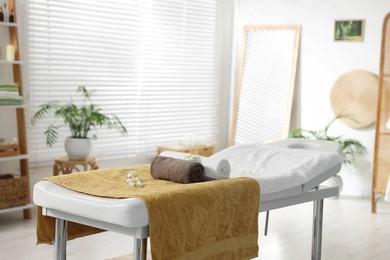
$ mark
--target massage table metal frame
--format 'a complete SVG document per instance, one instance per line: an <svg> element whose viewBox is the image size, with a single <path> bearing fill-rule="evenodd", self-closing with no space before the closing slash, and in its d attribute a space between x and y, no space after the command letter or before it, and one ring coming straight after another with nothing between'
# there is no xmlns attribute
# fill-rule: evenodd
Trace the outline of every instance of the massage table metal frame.
<svg viewBox="0 0 390 260"><path fill-rule="evenodd" d="M308 202L313 201L313 218L312 245L311 260L321 260L322 232L323 208L323 199L338 196L339 192L338 187L325 187L319 186L319 184L340 172L341 162L305 183L282 191L266 194L261 194L260 199L260 207L259 212L267 212L271 210ZM70 221L119 233L132 236L134 237L134 259L138 260L142 260L146 259L147 241L149 234L148 226L132 227L128 227L111 223L105 222L90 218L86 218L76 214L66 212L48 207L42 206L42 214L56 218L55 245L55 260L66 260L66 254L67 233L66 231L67 221ZM289 139L269 144L282 147L340 152L340 148L338 144L330 142L308 140L306 139Z"/></svg>
<svg viewBox="0 0 390 260"><path fill-rule="evenodd" d="M56 218L55 245L55 260L66 260L66 255L67 233L66 231L67 221L70 221L95 227L127 235L134 236L134 259L138 260L142 260L146 259L147 243L147 238L149 237L148 226L133 228L128 228L103 222L85 218L72 214L48 208L43 208L43 215L50 216ZM311 259L316 260L321 260L322 232L323 208L323 199L337 196L339 192L338 187L319 187L291 197L284 197L273 200L265 201L261 201L259 213L285 207L308 202L313 201L313 222L312 245L312 255Z"/></svg>

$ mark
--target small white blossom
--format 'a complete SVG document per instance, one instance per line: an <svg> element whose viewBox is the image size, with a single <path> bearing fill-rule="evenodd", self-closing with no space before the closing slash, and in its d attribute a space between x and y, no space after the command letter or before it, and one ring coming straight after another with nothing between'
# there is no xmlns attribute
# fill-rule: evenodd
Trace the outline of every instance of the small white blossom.
<svg viewBox="0 0 390 260"><path fill-rule="evenodd" d="M135 187L135 186L140 187L142 187L142 179L140 175L134 171L132 171L128 173L128 179L126 180L130 186Z"/></svg>
<svg viewBox="0 0 390 260"><path fill-rule="evenodd" d="M184 160L192 160L193 156L192 154L189 154L185 156Z"/></svg>
<svg viewBox="0 0 390 260"><path fill-rule="evenodd" d="M135 171L130 171L128 174L128 176L129 178L133 177L136 173Z"/></svg>

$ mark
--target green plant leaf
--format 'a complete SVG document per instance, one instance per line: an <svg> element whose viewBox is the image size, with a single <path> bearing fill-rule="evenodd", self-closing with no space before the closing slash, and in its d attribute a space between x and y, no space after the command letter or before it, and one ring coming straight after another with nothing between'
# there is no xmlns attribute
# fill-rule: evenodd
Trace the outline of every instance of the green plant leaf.
<svg viewBox="0 0 390 260"><path fill-rule="evenodd" d="M345 139L340 135L338 136L329 136L328 131L331 125L338 119L344 118L348 118L354 120L344 114L339 114L334 118L325 126L323 130L307 130L298 128L292 129L289 133L289 138L304 138L318 140L322 140L338 142L340 145L345 158L344 163L347 164L352 164L353 160L356 155L363 155L366 153L366 149L363 144L361 144L358 140L349 138Z"/></svg>
<svg viewBox="0 0 390 260"><path fill-rule="evenodd" d="M91 95L91 92L88 91L85 86L80 86L77 88L77 92L81 92L83 97L86 99L90 99Z"/></svg>
<svg viewBox="0 0 390 260"><path fill-rule="evenodd" d="M52 147L55 143L57 141L58 135L57 128L58 130L59 126L50 125L44 133L46 136L46 142L47 146Z"/></svg>
<svg viewBox="0 0 390 260"><path fill-rule="evenodd" d="M34 126L37 121L42 119L45 118L50 111L57 108L58 106L58 102L56 101L52 102L49 102L45 104L43 104L39 106L39 110L35 113L31 119L31 122Z"/></svg>
<svg viewBox="0 0 390 260"><path fill-rule="evenodd" d="M304 138L303 134L302 136L302 131L304 131L300 128L295 128L293 129L289 132L289 133L288 137L291 138Z"/></svg>

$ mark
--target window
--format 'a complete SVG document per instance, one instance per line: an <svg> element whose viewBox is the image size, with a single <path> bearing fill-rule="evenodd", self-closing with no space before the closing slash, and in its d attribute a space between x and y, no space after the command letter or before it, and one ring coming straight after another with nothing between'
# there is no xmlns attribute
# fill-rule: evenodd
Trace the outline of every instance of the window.
<svg viewBox="0 0 390 260"><path fill-rule="evenodd" d="M26 44L23 53L26 64L24 83L29 91L30 104L27 115L29 121L39 105L50 100L67 100L72 96L77 100L76 87L82 85L93 91L92 100L100 106L104 112L117 114L127 128L129 136L123 137L113 130L101 129L97 131L98 140L94 142L93 155L100 159L106 159L126 157L150 157L155 154L157 145L177 143L185 134L194 134L204 137L207 142L216 142L217 137L219 76L218 61L219 56L217 18L218 1L204 0L136 0L132 1L122 0L105 1L89 0L28 0L26 8L27 17L24 40ZM30 159L34 166L52 162L53 158L64 155L63 142L70 132L65 126L56 145L52 148L46 148L44 132L49 123L56 122L53 117L28 128L28 135Z"/></svg>

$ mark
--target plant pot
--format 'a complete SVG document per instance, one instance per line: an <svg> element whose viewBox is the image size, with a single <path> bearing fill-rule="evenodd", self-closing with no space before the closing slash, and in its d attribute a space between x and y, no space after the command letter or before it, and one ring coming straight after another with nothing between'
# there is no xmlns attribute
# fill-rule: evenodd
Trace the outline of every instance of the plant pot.
<svg viewBox="0 0 390 260"><path fill-rule="evenodd" d="M87 159L92 150L92 140L89 138L78 138L68 137L65 141L65 150L70 160L83 160Z"/></svg>

